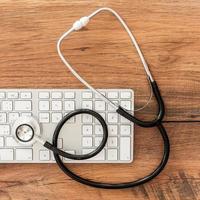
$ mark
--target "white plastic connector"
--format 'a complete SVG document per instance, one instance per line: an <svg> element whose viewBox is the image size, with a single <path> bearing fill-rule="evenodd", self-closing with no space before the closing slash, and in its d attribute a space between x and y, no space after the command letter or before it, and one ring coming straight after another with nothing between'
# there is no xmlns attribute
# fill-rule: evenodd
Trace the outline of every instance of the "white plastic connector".
<svg viewBox="0 0 200 200"><path fill-rule="evenodd" d="M79 21L78 19L73 25L73 29L75 30L79 30L88 24L89 21L89 17L85 16L86 17L82 17Z"/></svg>

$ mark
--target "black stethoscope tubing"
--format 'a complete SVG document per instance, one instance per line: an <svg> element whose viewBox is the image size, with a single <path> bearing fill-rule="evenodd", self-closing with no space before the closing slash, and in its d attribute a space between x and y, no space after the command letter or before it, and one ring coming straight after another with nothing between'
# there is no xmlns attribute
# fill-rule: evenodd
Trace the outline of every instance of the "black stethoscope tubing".
<svg viewBox="0 0 200 200"><path fill-rule="evenodd" d="M58 165L62 170L62 171L73 179L81 183L91 186L99 188L112 189L116 189L132 187L142 184L150 180L158 175L164 168L167 162L169 157L170 147L169 140L165 129L162 124L162 120L165 114L164 103L160 94L159 89L156 83L153 79L149 70L148 66L136 41L130 30L126 24L120 16L113 10L109 8L100 8L88 16L83 17L79 20L74 23L71 29L64 33L59 39L57 43L57 50L60 57L63 62L76 78L80 81L91 90L97 94L106 102L110 104L115 108L117 113L132 122L142 127L157 127L162 137L164 145L163 157L160 163L154 171L148 175L140 179L133 181L122 183L115 183L117 184L109 183L105 183L93 181L82 177L76 174L69 169L63 162L60 158L60 155L70 159L78 160L87 159L92 157L98 154L104 147L106 143L108 137L108 133L107 126L103 118L99 114L92 110L82 109L76 110L66 115L60 122L56 128L54 132L52 144L45 142L44 146L53 151L55 159ZM74 31L80 30L82 28L87 25L87 24L91 18L101 11L108 11L112 13L120 22L124 28L127 32L139 55L142 62L148 78L152 88L153 93L156 99L158 106L158 112L156 118L150 121L144 121L134 117L131 113L120 106L117 106L95 89L80 76L73 68L67 60L63 57L60 47L61 43L64 38ZM90 153L82 155L75 155L67 153L57 148L58 136L62 127L69 118L78 114L82 114L84 113L91 114L99 120L103 128L103 139L99 146L95 150Z"/></svg>
<svg viewBox="0 0 200 200"><path fill-rule="evenodd" d="M157 123L156 126L158 129L162 137L164 145L163 154L162 160L155 170L146 176L137 180L128 182L120 183L109 183L99 182L87 179L80 176L76 174L72 171L65 165L60 157L61 156L71 159L78 160L88 159L91 158L99 153L104 147L107 141L108 135L108 131L107 126L104 120L101 116L101 115L96 112L92 110L86 109L78 109L67 114L58 124L54 132L53 138L52 140L52 144L48 142L45 142L44 146L50 150L53 151L55 159L56 162L62 171L73 179L83 184L94 187L98 188L111 189L121 189L125 188L134 187L145 183L149 181L158 175L164 168L169 158L170 146L168 137L165 129L161 122ZM103 137L102 141L98 147L94 150L88 154L78 155L67 153L57 148L58 137L61 129L66 122L68 120L72 117L79 114L89 114L93 116L98 119L102 126L103 130Z"/></svg>
<svg viewBox="0 0 200 200"><path fill-rule="evenodd" d="M150 81L154 94L158 104L158 113L157 118L153 121L142 121L136 118L130 114L127 111L120 107L116 112L121 115L132 122L133 122L142 127L150 127L154 126L157 127L162 137L163 143L163 156L161 161L155 170L146 176L137 180L128 182L120 183L107 183L99 182L87 179L80 176L71 171L63 162L60 157L61 156L70 159L79 160L88 159L93 157L99 153L104 147L107 141L108 135L108 129L105 121L100 114L92 110L86 109L78 109L71 112L66 115L58 124L55 130L53 135L52 144L46 141L44 144L45 147L52 151L53 151L56 163L65 174L69 176L73 179L83 184L94 187L108 189L119 189L132 187L140 185L145 183L149 181L158 175L164 168L167 163L169 156L170 149L170 145L168 137L165 129L162 124L162 120L165 112L164 104L157 85L155 81L152 82ZM100 144L96 149L91 152L87 154L77 155L68 153L61 150L57 148L57 144L58 138L60 131L67 120L74 116L81 114L89 114L96 118L102 126L103 130L103 138Z"/></svg>
<svg viewBox="0 0 200 200"><path fill-rule="evenodd" d="M160 124L164 116L165 112L164 102L163 101L158 87L156 81L151 81L150 79L149 83L150 82L152 89L154 95L156 99L158 107L158 110L157 115L155 119L150 121L143 121L135 117L127 111L120 106L118 108L116 111L117 113L134 123L142 127L153 127L157 125L158 124Z"/></svg>
<svg viewBox="0 0 200 200"><path fill-rule="evenodd" d="M128 182L120 183L107 183L99 182L87 179L80 176L76 174L72 171L65 165L60 157L62 154L61 155L57 148L57 144L58 138L60 131L60 125L64 124L65 123L67 118L63 118L62 123L59 124L54 133L52 141L52 144L45 146L54 152L54 154L55 160L57 164L64 173L69 176L73 179L83 184L94 187L98 188L111 189L121 189L125 188L134 187L145 183L149 181L158 175L164 168L167 163L169 157L170 147L169 140L165 129L162 123L157 124L156 126L160 132L164 145L163 155L162 159L160 163L155 170L146 176L137 180ZM73 111L73 117L75 113L77 114L86 113L91 114L95 111L89 110L80 109L80 110ZM77 156L81 156L79 155L74 155L70 154L70 156L63 155L65 156L65 157L77 160ZM103 144L100 144L99 149L101 149L104 147ZM85 153L84 157L90 157L90 155ZM108 126L105 124L103 124L103 126ZM94 152L97 151L98 150L94 150Z"/></svg>
<svg viewBox="0 0 200 200"><path fill-rule="evenodd" d="M162 99L157 85L155 81L152 84L153 91L159 106L157 119L155 120L154 124L158 129L162 137L164 147L162 160L155 170L146 176L137 180L123 183L107 183L99 182L87 179L80 176L71 171L63 162L60 157L61 156L71 159L78 160L88 159L98 154L104 147L107 141L108 135L108 131L107 126L104 120L101 115L96 112L92 110L86 109L79 109L67 114L58 124L54 132L52 143L51 145L49 142L45 142L44 146L50 150L54 152L55 161L63 172L70 177L75 180L83 184L94 187L108 189L119 189L132 187L140 185L145 183L149 181L158 175L164 168L167 163L169 157L170 147L169 140L165 129L161 121L163 117L164 113L164 104ZM90 114L98 119L101 124L103 128L103 137L102 141L98 147L93 151L87 154L81 155L76 155L67 153L57 148L57 143L59 134L61 129L68 119L76 115L81 114L85 114L83 113ZM128 112L121 108L119 108L118 113L126 118L131 121L136 123L138 125L144 127L151 127L152 124L148 122L144 122L132 116Z"/></svg>
<svg viewBox="0 0 200 200"><path fill-rule="evenodd" d="M76 115L83 114L89 114L96 118L100 123L103 129L103 137L101 142L98 147L94 150L86 154L76 155L78 154L71 154L66 152L59 149L53 143L53 145L47 141L44 143L44 147L52 151L56 154L64 157L69 159L78 160L82 160L91 158L95 156L105 147L108 137L108 129L105 121L101 115L96 112L92 110L86 109L79 109L72 111L63 117L56 127L54 134L56 133L59 135L60 132L63 126L67 121L68 120Z"/></svg>

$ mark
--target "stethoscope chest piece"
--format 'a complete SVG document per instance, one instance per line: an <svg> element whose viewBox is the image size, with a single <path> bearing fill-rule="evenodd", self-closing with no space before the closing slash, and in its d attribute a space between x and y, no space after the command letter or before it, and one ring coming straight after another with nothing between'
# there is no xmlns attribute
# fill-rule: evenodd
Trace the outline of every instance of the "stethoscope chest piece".
<svg viewBox="0 0 200 200"><path fill-rule="evenodd" d="M12 134L17 142L26 145L31 145L36 142L35 137L40 136L40 128L39 124L36 119L35 119L32 117L19 117L14 123L12 127Z"/></svg>

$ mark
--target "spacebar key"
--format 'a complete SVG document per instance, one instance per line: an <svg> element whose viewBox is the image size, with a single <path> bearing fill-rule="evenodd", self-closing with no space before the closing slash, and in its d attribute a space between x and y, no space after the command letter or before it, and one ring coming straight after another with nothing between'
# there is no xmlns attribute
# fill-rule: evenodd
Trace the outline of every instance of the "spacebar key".
<svg viewBox="0 0 200 200"><path fill-rule="evenodd" d="M27 161L31 161L33 159L32 150L33 149L16 149L16 160Z"/></svg>
<svg viewBox="0 0 200 200"><path fill-rule="evenodd" d="M18 111L30 111L32 107L31 102L32 101L15 101L15 110Z"/></svg>

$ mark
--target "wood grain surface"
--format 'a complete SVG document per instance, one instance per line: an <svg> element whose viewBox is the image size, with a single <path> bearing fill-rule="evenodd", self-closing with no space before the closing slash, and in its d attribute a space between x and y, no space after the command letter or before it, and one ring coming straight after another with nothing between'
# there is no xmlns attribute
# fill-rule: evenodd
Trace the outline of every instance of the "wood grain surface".
<svg viewBox="0 0 200 200"><path fill-rule="evenodd" d="M169 134L171 145L171 153L169 163L161 175L149 183L135 188L123 190L105 190L92 188L79 184L63 174L55 164L30 164L0 165L0 200L50 200L57 199L62 200L67 199L72 200L127 199L174 200L193 200L200 199L200 73L199 60L200 38L200 1L196 0L180 1L160 0L122 0L118 1L110 0L56 0L52 1L38 0L21 0L17 1L5 0L0 0L0 88L83 88L82 84L74 78L61 62L56 52L56 42L60 35L70 27L74 21L100 7L105 6L111 7L120 13L126 21L136 37L149 64L151 70L160 87L166 106L165 126ZM128 37L115 18L110 14L105 12L93 18L86 28L71 35L69 39L64 41L62 48L65 55L78 72L94 86L98 88L132 88L135 92L135 103L136 107L142 106L147 100L149 95L149 87L141 64L135 50L132 46ZM73 170L80 174L92 179L117 182L131 180L147 174L158 164L162 154L162 143L156 128L146 129L135 126L135 161L131 164L112 165L108 164L93 164L69 165ZM135 115L143 119L151 119L156 111L154 99L148 107Z"/></svg>

